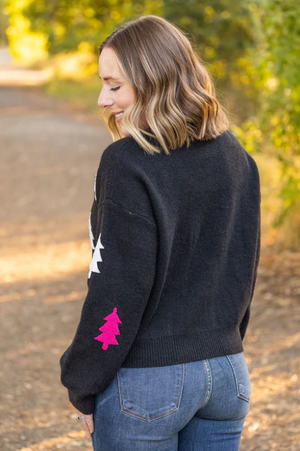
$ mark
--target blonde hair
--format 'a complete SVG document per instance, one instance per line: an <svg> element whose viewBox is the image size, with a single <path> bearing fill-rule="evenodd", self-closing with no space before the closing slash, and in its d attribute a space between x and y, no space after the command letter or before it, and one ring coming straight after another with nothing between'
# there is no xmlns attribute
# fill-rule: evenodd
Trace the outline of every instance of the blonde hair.
<svg viewBox="0 0 300 451"><path fill-rule="evenodd" d="M174 25L161 17L153 15L145 15L124 24L105 39L99 48L100 54L105 47L114 50L121 71L125 78L129 80L136 93L136 102L124 111L122 123L132 137L150 154L160 153L160 149L152 145L150 141L145 138L144 134L156 140L166 154L170 154L169 149L175 149L196 139L205 140L215 138L227 130L230 122L216 97L214 85L211 77L201 60L194 50L190 41L183 32ZM105 110L101 116L111 132L114 141L123 137L119 125L109 111ZM147 131L138 126L141 117L145 117L148 127Z"/></svg>

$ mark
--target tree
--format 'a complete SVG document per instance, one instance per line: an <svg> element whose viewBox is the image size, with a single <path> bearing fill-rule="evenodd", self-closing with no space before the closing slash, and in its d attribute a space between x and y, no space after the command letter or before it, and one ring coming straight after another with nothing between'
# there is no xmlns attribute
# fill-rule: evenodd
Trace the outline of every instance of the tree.
<svg viewBox="0 0 300 451"><path fill-rule="evenodd" d="M114 308L112 313L107 316L103 318L106 322L99 330L103 332L99 336L95 337L95 339L103 343L102 347L103 351L108 349L108 345L119 345L119 344L116 339L116 335L120 335L119 326L118 328L118 323L122 324L117 313L117 308Z"/></svg>
<svg viewBox="0 0 300 451"><path fill-rule="evenodd" d="M99 236L93 255L92 261L91 261L89 269L90 269L88 276L89 279L90 277L92 272L99 273L100 273L100 271L98 267L98 262L101 262L102 260L101 254L100 250L105 248L101 242L101 234L100 232Z"/></svg>
<svg viewBox="0 0 300 451"><path fill-rule="evenodd" d="M140 0L104 0L100 1L94 0L55 0L51 1L41 0L24 0L20 1L6 0L6 12L10 17L10 24L8 35L12 52L16 58L23 59L24 51L24 45L21 52L20 41L24 41L27 46L27 54L30 50L30 45L40 46L39 51L43 51L50 55L63 54L76 51L83 43L92 53L96 54L98 48L102 41L127 19L137 17L142 14L161 14L162 0L148 0L144 2Z"/></svg>
<svg viewBox="0 0 300 451"><path fill-rule="evenodd" d="M300 40L299 36L300 24L300 3L295 0L286 1L282 0L265 0L253 2L254 7L256 3L256 22L255 26L256 46L249 53L248 62L252 69L252 83L259 94L257 113L243 123L240 128L236 127L235 131L239 139L248 151L254 152L262 152L276 158L280 163L282 179L282 186L279 196L282 201L282 206L272 224L276 228L282 225L286 232L284 246L289 246L298 249L300 245L300 235L299 231L300 221L300 113L300 80L299 76L300 66Z"/></svg>

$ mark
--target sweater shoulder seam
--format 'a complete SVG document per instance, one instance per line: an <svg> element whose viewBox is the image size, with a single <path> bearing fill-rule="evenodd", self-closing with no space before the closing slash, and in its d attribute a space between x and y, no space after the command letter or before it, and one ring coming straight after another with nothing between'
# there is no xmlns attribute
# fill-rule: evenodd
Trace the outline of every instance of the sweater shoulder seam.
<svg viewBox="0 0 300 451"><path fill-rule="evenodd" d="M100 207L104 204L105 204L106 201L110 201L115 205L122 208L123 209L128 213L130 214L134 214L139 216L145 219L156 227L156 223L152 220L146 216L136 211L130 210L129 210L122 204L115 202L111 197L107 196L105 200L101 203Z"/></svg>
<svg viewBox="0 0 300 451"><path fill-rule="evenodd" d="M116 164L125 148L126 148L127 143L125 141L121 146L118 152L115 157L111 171L110 185L109 187L107 196L99 206L99 209L103 203L105 203L106 200L110 200L112 202L116 205L123 208L125 211L131 214L135 214L145 219L156 227L157 226L155 222L146 216L136 211L130 210L129 210L123 205L114 201L111 196L112 187L113 183L112 184L113 175L116 165Z"/></svg>

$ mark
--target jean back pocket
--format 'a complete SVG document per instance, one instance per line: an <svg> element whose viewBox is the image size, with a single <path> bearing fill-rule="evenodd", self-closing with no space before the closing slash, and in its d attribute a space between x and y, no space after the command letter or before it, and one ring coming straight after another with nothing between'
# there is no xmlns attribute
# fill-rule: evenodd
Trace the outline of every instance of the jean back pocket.
<svg viewBox="0 0 300 451"><path fill-rule="evenodd" d="M121 409L126 413L147 421L151 421L178 411L182 394L184 378L184 364L175 365L158 367L132 368L121 367L117 374Z"/></svg>
<svg viewBox="0 0 300 451"><path fill-rule="evenodd" d="M237 392L237 396L242 399L250 403L251 397L251 393L252 391L250 378L247 364L243 352L229 355L226 356L231 366L233 372L236 385Z"/></svg>

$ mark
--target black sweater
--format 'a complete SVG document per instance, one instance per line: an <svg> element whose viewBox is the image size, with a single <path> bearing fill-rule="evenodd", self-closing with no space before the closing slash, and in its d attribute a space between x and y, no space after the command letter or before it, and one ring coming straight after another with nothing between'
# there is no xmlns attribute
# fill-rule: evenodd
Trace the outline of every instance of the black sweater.
<svg viewBox="0 0 300 451"><path fill-rule="evenodd" d="M88 415L94 411L95 396L106 389L121 367L147 367L171 365L210 358L243 351L242 343L249 320L250 306L254 291L260 254L260 182L258 169L255 161L229 130L214 139L206 141L198 140L171 151L170 155L162 154L148 155L130 135L109 145L103 153L95 180L93 202L89 220L92 257L88 279L88 292L82 309L80 322L72 342L60 359L62 384L68 388L70 402L81 412ZM159 145L153 138L146 137L150 142Z"/></svg>

